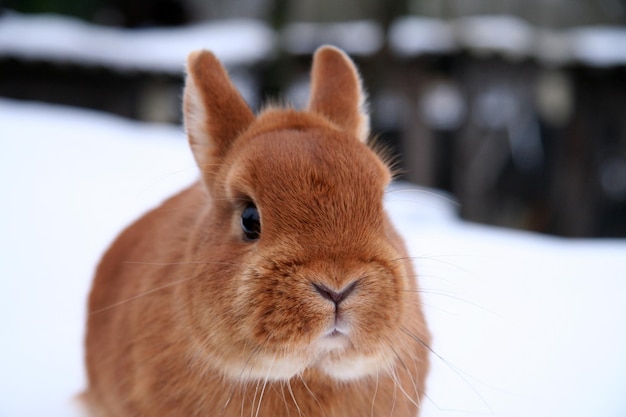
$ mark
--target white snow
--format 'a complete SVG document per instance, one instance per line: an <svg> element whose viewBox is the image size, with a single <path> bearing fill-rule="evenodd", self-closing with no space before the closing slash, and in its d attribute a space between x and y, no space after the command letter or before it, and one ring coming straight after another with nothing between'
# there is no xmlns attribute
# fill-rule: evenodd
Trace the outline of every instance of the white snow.
<svg viewBox="0 0 626 417"><path fill-rule="evenodd" d="M624 417L626 406L626 240L567 240L470 224L457 219L454 205L438 193L398 183L387 194L387 205L416 259L429 322L434 338L433 369L428 381L428 398L424 400L423 417L445 417L479 415L510 417ZM197 173L181 128L141 124L98 113L41 104L0 100L0 189L2 193L0 223L0 417L64 417L72 415L69 400L83 387L82 340L86 297L95 264L110 240L131 220L169 194L193 180Z"/></svg>
<svg viewBox="0 0 626 417"><path fill-rule="evenodd" d="M162 126L145 126L101 114L38 104L22 103L0 100L0 187L2 194L0 219L0 417L68 417L68 399L84 385L82 365L82 339L85 303L89 282L99 256L123 225L148 207L154 205L173 189L191 181L196 174L181 128Z"/></svg>
<svg viewBox="0 0 626 417"><path fill-rule="evenodd" d="M535 54L536 40L536 29L524 21L515 17L500 15L487 15L463 17L448 21L439 19L420 17L405 17L395 20L389 30L389 43L392 50L400 56L410 56L428 53L441 54L457 50L464 49L480 54L488 54L495 53L514 58L524 57Z"/></svg>
<svg viewBox="0 0 626 417"><path fill-rule="evenodd" d="M574 29L569 33L572 55L573 59L577 60L584 63L599 67L607 67L621 65L626 65L626 29L623 27L608 27L598 26L596 27L590 27Z"/></svg>
<svg viewBox="0 0 626 417"><path fill-rule="evenodd" d="M479 52L499 52L511 57L521 57L529 55L532 51L534 36L534 31L532 27L522 20L514 17L506 16L474 16L457 19L453 24L459 44Z"/></svg>
<svg viewBox="0 0 626 417"><path fill-rule="evenodd" d="M383 47L386 35L378 23L366 20L347 22L323 23L302 22L288 24L277 36L267 24L257 20L239 19L201 23L184 27L124 29L94 25L72 18L54 15L25 15L6 11L0 18L0 57L9 56L29 60L47 60L53 62L103 66L114 69L180 73L189 50L202 48L213 50L227 66L252 64L270 58L278 45L291 54L309 54L322 44L335 44L353 55L372 55ZM478 53L495 53L514 58L533 57L549 64L565 64L573 61L599 67L626 65L626 30L622 27L598 26L559 31L538 29L520 19L501 14L465 17L449 21L414 16L400 18L391 25L387 40L392 50L400 56L411 56L429 53L442 54L463 48Z"/></svg>
<svg viewBox="0 0 626 417"><path fill-rule="evenodd" d="M301 22L287 24L281 32L280 39L281 47L288 52L294 54L311 54L319 46L329 44L335 45L351 55L372 55L382 48L385 40L383 30L376 22L365 20L347 22L327 23Z"/></svg>
<svg viewBox="0 0 626 417"><path fill-rule="evenodd" d="M430 53L439 54L452 52L457 46L451 26L439 19L419 17L404 17L394 21L389 30L389 44L393 48L394 52L401 56L409 56Z"/></svg>
<svg viewBox="0 0 626 417"><path fill-rule="evenodd" d="M605 26L583 27L566 30L545 29L533 26L521 19L504 15L478 15L459 18L449 21L420 17L405 17L397 19L390 27L388 40L392 51L400 56L407 57L425 54L443 54L462 49L478 54L498 54L512 59L535 58L548 65L564 65L574 62L596 67L626 66L626 29L622 27Z"/></svg>
<svg viewBox="0 0 626 417"><path fill-rule="evenodd" d="M269 58L272 53L275 41L273 31L263 22L251 20L235 20L203 23L184 27L162 28L124 29L94 25L72 18L54 15L24 15L8 12L0 16L0 56L10 56L33 60L48 60L53 62L98 65L120 70L160 71L180 74L189 51L196 49L210 49L227 65L252 64Z"/></svg>

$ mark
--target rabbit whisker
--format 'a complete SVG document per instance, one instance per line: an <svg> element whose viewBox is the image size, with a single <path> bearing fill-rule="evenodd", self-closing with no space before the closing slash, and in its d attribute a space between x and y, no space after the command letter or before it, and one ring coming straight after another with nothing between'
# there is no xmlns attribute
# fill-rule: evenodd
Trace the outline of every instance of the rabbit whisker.
<svg viewBox="0 0 626 417"><path fill-rule="evenodd" d="M391 409L389 414L390 416L393 415L395 408L397 400L397 382L392 377L393 382L394 382L393 386L393 390L392 395L393 396Z"/></svg>
<svg viewBox="0 0 626 417"><path fill-rule="evenodd" d="M429 295L445 297L461 302L491 314L509 323L513 324L510 320L493 310L477 303L468 300L454 295L449 293L434 289L428 289L420 288L416 290L399 290L403 292L426 294ZM425 306L427 304L421 303Z"/></svg>
<svg viewBox="0 0 626 417"><path fill-rule="evenodd" d="M167 262L145 261L125 261L122 263L126 264L145 265L161 266L184 265L192 265L196 264L201 265L215 264L222 265L237 265L239 264L234 262L212 261L187 261Z"/></svg>
<svg viewBox="0 0 626 417"><path fill-rule="evenodd" d="M376 373L376 382L373 397L372 395L371 410L370 417L374 417L374 411L377 393L378 393L379 385L379 379L380 375L378 370Z"/></svg>
<svg viewBox="0 0 626 417"><path fill-rule="evenodd" d="M322 412L322 415L325 417L326 415L324 410L321 404L314 393L309 387L306 383L302 375L303 374L298 374L299 377L302 383L305 388L311 395L314 400L317 404L319 408Z"/></svg>
<svg viewBox="0 0 626 417"><path fill-rule="evenodd" d="M241 391L241 400L240 413L240 417L243 417L245 405L245 403L247 392L247 384L245 384L244 386L243 384L243 389Z"/></svg>
<svg viewBox="0 0 626 417"><path fill-rule="evenodd" d="M140 196L152 188L157 184L162 182L166 179L173 177L182 173L185 173L193 170L194 171L197 169L195 165L192 165L186 168L168 172L157 176L152 178L148 183L144 185L138 193Z"/></svg>
<svg viewBox="0 0 626 417"><path fill-rule="evenodd" d="M222 408L220 415L223 415L234 396L237 390L240 389L240 385L233 382L232 387L227 400ZM245 371L253 357L258 354L258 349L254 349L251 353L246 361L243 366L240 374L238 379L241 379ZM240 384L243 388L241 396L242 398L241 412L243 415L243 408L245 400L246 388L247 384Z"/></svg>
<svg viewBox="0 0 626 417"><path fill-rule="evenodd" d="M286 384L282 381L281 380L280 387L281 394L287 413L287 415L290 417L291 413L290 415L289 405L287 401L287 399L285 395L284 388Z"/></svg>
<svg viewBox="0 0 626 417"><path fill-rule="evenodd" d="M411 397L409 393L407 393L402 384L398 372L397 368L395 365L391 368L390 372L390 376L393 380L396 387L397 386L398 387L400 391L408 401L414 405L419 409L420 406L418 402L417 402ZM403 366L405 366L406 367L407 366L403 364Z"/></svg>
<svg viewBox="0 0 626 417"><path fill-rule="evenodd" d="M261 385L261 379L257 379L255 385L255 390L252 398L252 402L250 408L250 417L254 417L253 415L256 402L256 398L259 388L260 383ZM243 415L243 411L242 409L242 413Z"/></svg>
<svg viewBox="0 0 626 417"><path fill-rule="evenodd" d="M298 412L299 417L302 417L303 415L302 411L296 399L289 379L285 382L287 383L288 390L296 408Z"/></svg>
<svg viewBox="0 0 626 417"><path fill-rule="evenodd" d="M404 332L411 338L420 344L425 348L433 355L453 371L474 393L489 410L492 414L494 411L485 399L480 393L469 381L462 371L457 367L452 364L432 349L433 348L416 335L411 332L402 325L401 330Z"/></svg>
<svg viewBox="0 0 626 417"><path fill-rule="evenodd" d="M435 256L409 256L405 257L402 257L392 260L392 262L397 262L410 260L411 261L431 261L440 263L451 267L475 279L479 279L473 273L466 269L454 264L454 263L446 261L442 259L439 259ZM437 257L448 257L453 255L440 255Z"/></svg>
<svg viewBox="0 0 626 417"><path fill-rule="evenodd" d="M407 188L396 188L392 189L387 189L384 194L387 195L402 192L407 192L413 194L424 194L430 196L432 196L451 204L459 208L461 207L461 204L453 198L447 197L438 192L423 189ZM401 201L399 200L388 200L388 202ZM412 200L408 200L408 202L415 202Z"/></svg>
<svg viewBox="0 0 626 417"><path fill-rule="evenodd" d="M271 363L270 364L267 374L263 383L263 386L260 395L255 417L258 417L259 415L261 405L268 382L269 378L269 376L273 367L276 358L276 354L274 356ZM256 394L255 392L255 396L256 398Z"/></svg>
<svg viewBox="0 0 626 417"><path fill-rule="evenodd" d="M182 279L174 281L169 283L149 290L137 295L133 296L99 309L89 312L89 315L93 315L98 314L103 312L136 300L145 296L182 283L197 278L197 276L193 276Z"/></svg>
<svg viewBox="0 0 626 417"><path fill-rule="evenodd" d="M419 408L419 394L418 385L413 376L411 371L407 365L403 360L400 354L394 349L393 344L390 340L389 345L397 361L401 364L403 369L405 370L411 381L414 389L416 398L415 400L407 393L401 388L407 399Z"/></svg>

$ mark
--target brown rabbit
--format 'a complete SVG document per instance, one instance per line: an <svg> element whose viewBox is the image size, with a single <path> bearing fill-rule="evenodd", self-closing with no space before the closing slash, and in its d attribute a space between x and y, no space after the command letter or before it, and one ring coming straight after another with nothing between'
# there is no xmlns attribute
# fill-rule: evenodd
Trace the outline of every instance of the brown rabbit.
<svg viewBox="0 0 626 417"><path fill-rule="evenodd" d="M314 55L310 104L305 112L271 107L255 116L235 89L221 63L207 50L190 54L184 98L185 124L192 151L201 173L201 180L168 200L127 228L109 249L99 265L90 295L86 349L89 386L83 397L91 415L104 417L283 416L334 417L417 416L428 369L429 337L421 307L415 275L403 243L383 210L383 195L391 177L389 168L365 143L369 133L360 78L351 60L338 49L323 46Z"/></svg>

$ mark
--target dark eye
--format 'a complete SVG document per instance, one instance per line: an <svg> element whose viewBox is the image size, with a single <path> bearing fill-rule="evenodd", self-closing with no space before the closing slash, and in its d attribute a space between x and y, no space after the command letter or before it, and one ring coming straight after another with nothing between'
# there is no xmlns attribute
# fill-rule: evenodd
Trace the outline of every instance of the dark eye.
<svg viewBox="0 0 626 417"><path fill-rule="evenodd" d="M247 240L256 240L259 238L261 230L260 219L259 213L256 207L253 203L249 203L243 211L241 217L241 225L244 235Z"/></svg>

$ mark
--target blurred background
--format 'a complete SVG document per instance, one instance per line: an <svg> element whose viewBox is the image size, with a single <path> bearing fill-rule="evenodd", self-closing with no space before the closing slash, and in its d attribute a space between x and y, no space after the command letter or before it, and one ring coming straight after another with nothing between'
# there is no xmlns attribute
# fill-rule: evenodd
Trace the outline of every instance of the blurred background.
<svg viewBox="0 0 626 417"><path fill-rule="evenodd" d="M266 99L280 99L301 106L306 103L311 53L321 44L334 44L346 50L359 65L369 96L373 130L397 154L402 179L449 192L460 204L460 216L471 221L570 237L626 237L626 0L153 0L5 0L0 15L0 97L41 101L95 109L147 122L179 124L184 60L190 50L202 47L214 50L223 61L251 106L257 110Z"/></svg>

